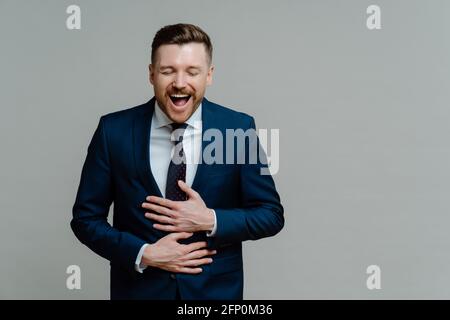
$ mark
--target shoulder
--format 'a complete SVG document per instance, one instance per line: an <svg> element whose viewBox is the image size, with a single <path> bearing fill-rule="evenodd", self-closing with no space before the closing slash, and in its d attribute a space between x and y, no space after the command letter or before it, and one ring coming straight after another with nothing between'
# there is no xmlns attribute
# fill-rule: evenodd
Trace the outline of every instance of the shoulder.
<svg viewBox="0 0 450 320"><path fill-rule="evenodd" d="M239 111L233 107L226 107L206 99L204 107L209 108L214 115L222 119L226 119L237 124L250 124L254 123L254 117L246 113Z"/></svg>

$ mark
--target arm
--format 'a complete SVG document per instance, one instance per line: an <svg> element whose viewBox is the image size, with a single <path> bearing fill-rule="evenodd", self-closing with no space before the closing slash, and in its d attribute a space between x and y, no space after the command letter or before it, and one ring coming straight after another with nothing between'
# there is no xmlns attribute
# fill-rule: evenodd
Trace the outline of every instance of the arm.
<svg viewBox="0 0 450 320"><path fill-rule="evenodd" d="M283 208L280 202L280 198L271 175L261 175L261 168L268 167L257 157L256 164L251 164L249 160L249 155L255 151L250 150L249 144L246 139L245 148L245 163L240 165L240 180L242 204L240 208L225 209L215 208L216 218L216 232L214 237L208 238L208 244L212 247L216 247L247 240L256 240L265 237L273 236L281 230L284 225ZM250 119L249 129L255 130L256 126L253 118ZM263 149L259 144L259 140L256 136L258 148L264 158L266 157Z"/></svg>
<svg viewBox="0 0 450 320"><path fill-rule="evenodd" d="M105 128L105 119L102 117L90 143L87 156L83 167L79 186L75 203L73 207L73 218L70 225L74 233L78 239L96 253L112 262L120 265L128 270L134 270L136 258L145 241L127 232L121 232L114 228L107 222L107 218L110 206L113 200L113 187L107 139Z"/></svg>

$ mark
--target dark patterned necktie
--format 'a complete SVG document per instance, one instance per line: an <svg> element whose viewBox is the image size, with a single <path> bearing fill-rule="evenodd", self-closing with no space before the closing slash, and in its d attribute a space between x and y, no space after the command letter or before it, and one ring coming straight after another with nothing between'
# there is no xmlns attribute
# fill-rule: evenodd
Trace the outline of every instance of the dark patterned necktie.
<svg viewBox="0 0 450 320"><path fill-rule="evenodd" d="M173 137L174 135L175 143L174 152L171 159L168 170L166 186L166 198L171 200L178 201L182 201L187 200L186 193L179 188L178 184L178 180L186 181L186 159L183 148L183 135L187 125L186 123L178 124L180 123L172 123Z"/></svg>

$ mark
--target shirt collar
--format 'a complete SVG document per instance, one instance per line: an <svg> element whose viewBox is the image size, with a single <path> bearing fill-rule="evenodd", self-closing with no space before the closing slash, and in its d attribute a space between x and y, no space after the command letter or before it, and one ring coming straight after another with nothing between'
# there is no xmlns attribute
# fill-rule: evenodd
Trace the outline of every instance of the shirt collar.
<svg viewBox="0 0 450 320"><path fill-rule="evenodd" d="M153 122L154 120L154 128L160 128L166 126L167 126L173 122L172 120L168 118L166 114L164 113L156 100L155 101L155 108ZM193 114L187 119L186 123L190 126L196 129L201 129L202 127L201 123L202 119L202 103L200 103L200 104Z"/></svg>

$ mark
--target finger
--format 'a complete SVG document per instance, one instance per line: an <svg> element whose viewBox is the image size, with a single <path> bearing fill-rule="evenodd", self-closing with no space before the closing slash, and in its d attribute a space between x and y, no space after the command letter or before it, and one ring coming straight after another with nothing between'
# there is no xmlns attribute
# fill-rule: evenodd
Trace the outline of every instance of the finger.
<svg viewBox="0 0 450 320"><path fill-rule="evenodd" d="M176 269L176 272L182 273L193 274L198 274L202 272L202 268L196 268L184 267L180 267Z"/></svg>
<svg viewBox="0 0 450 320"><path fill-rule="evenodd" d="M166 207L158 205L151 203L143 203L142 207L167 216L170 217L174 217L174 212L170 209Z"/></svg>
<svg viewBox="0 0 450 320"><path fill-rule="evenodd" d="M176 202L169 199L153 196L148 196L146 199L147 201L158 204L158 205L163 206L169 208L173 208L176 203Z"/></svg>
<svg viewBox="0 0 450 320"><path fill-rule="evenodd" d="M157 215L159 214L148 213L148 211L145 215L146 218L154 220L161 223L172 225L174 225L175 221L174 219L165 216Z"/></svg>
<svg viewBox="0 0 450 320"><path fill-rule="evenodd" d="M193 233L187 232L176 232L178 233L173 233L172 232L171 237L176 240L185 239L190 237L194 234Z"/></svg>
<svg viewBox="0 0 450 320"><path fill-rule="evenodd" d="M195 267L203 265L212 263L213 261L213 259L209 258L204 258L202 259L192 259L182 262L182 265L186 267Z"/></svg>
<svg viewBox="0 0 450 320"><path fill-rule="evenodd" d="M180 232L180 230L179 228L172 225L167 225L159 224L155 223L154 225L153 223L153 227L158 230L169 232Z"/></svg>
<svg viewBox="0 0 450 320"><path fill-rule="evenodd" d="M207 246L207 242L206 241L202 241L200 242L196 242L189 244L186 245L186 248L187 252L190 252L204 248Z"/></svg>
<svg viewBox="0 0 450 320"><path fill-rule="evenodd" d="M190 187L183 181L182 180L178 180L178 184L181 190L185 192L188 196L190 198L196 198L198 195L198 193Z"/></svg>
<svg viewBox="0 0 450 320"><path fill-rule="evenodd" d="M216 250L212 250L204 249L202 250L198 250L191 252L187 254L183 257L185 260L189 260L202 258L206 256L213 255L217 253Z"/></svg>

